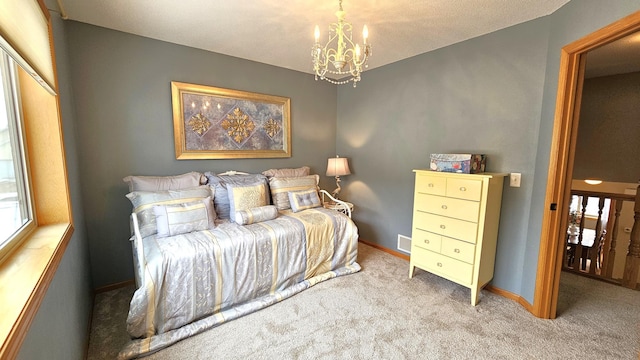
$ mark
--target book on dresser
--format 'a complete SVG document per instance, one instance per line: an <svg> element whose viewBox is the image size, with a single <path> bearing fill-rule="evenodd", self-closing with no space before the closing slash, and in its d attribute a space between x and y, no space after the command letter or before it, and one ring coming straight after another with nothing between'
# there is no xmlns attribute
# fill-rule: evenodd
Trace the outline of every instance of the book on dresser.
<svg viewBox="0 0 640 360"><path fill-rule="evenodd" d="M432 171L428 170L414 170L415 176L414 202L410 264L410 279L417 267L471 289L471 303L474 307L478 301L480 291L493 277L504 179L508 174L496 173L464 174Z"/></svg>

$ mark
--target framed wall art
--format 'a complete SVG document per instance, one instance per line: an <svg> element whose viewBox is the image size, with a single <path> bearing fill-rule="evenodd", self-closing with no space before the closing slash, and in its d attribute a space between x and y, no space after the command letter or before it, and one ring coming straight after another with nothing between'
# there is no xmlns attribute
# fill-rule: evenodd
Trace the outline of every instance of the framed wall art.
<svg viewBox="0 0 640 360"><path fill-rule="evenodd" d="M276 158L291 157L290 98L178 82L171 82L174 131L176 159L218 159L241 158Z"/></svg>

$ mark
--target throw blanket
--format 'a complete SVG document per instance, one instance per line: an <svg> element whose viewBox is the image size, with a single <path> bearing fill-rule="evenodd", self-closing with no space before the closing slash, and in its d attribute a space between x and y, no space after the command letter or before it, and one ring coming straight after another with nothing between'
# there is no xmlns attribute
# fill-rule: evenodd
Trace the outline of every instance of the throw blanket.
<svg viewBox="0 0 640 360"><path fill-rule="evenodd" d="M119 354L119 359L127 359L157 351L192 335L276 303L327 279L360 271L360 266L356 263L358 234L355 224L344 214L322 208L316 208L295 213L285 209L276 219L244 226L224 220L213 230L202 231L165 238L150 236L143 239L145 259L140 259L145 275L132 299L127 324L130 335L134 338Z"/></svg>

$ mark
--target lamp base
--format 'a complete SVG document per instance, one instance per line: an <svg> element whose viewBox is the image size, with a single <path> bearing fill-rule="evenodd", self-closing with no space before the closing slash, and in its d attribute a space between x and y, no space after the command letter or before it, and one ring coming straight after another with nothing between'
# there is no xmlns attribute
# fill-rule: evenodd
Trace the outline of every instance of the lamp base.
<svg viewBox="0 0 640 360"><path fill-rule="evenodd" d="M336 182L336 184L337 188L332 191L332 197L338 199L338 196L341 190L340 183L341 181L339 176L335 176Z"/></svg>

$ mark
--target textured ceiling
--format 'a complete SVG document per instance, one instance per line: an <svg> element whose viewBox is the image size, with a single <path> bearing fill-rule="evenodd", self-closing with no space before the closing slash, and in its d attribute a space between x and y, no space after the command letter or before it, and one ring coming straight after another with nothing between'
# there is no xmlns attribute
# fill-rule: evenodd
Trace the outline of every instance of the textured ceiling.
<svg viewBox="0 0 640 360"><path fill-rule="evenodd" d="M339 1L316 0L118 0L46 0L49 7L59 11L58 4L69 19L178 44L189 46L312 74L310 57L314 26L318 24L325 35L330 22L334 22ZM347 14L347 20L354 25L354 39L361 43L361 26L368 25L373 54L369 62L369 69L384 65L553 13L570 0L343 0L343 7Z"/></svg>

